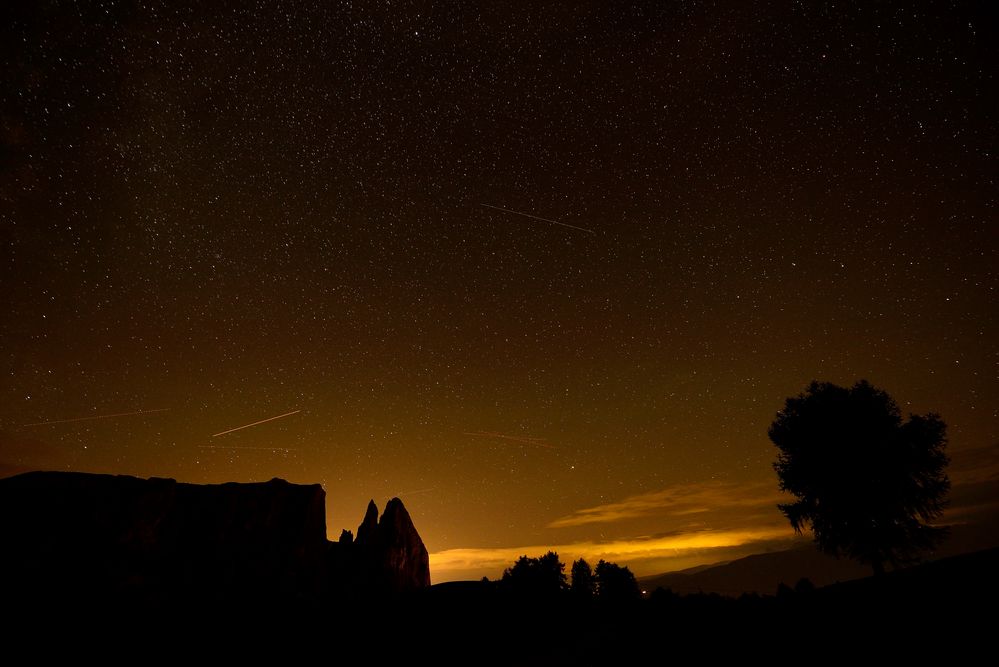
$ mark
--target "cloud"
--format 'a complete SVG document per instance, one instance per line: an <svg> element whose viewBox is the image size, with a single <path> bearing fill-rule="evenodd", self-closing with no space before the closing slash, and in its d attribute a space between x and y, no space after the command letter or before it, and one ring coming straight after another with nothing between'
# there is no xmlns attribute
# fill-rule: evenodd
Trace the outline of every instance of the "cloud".
<svg viewBox="0 0 999 667"><path fill-rule="evenodd" d="M948 472L954 486L977 484L985 482L999 481L999 442L992 445L965 449L956 449L950 452L951 462Z"/></svg>
<svg viewBox="0 0 999 667"><path fill-rule="evenodd" d="M965 524L994 524L996 511L999 506L999 441L990 445L961 449L955 449L950 452L952 461L947 471L952 483L949 499L950 504L943 517L944 523Z"/></svg>
<svg viewBox="0 0 999 667"><path fill-rule="evenodd" d="M444 581L469 576L480 576L485 572L498 574L522 555L537 556L551 550L558 552L565 561L582 557L593 563L601 559L628 565L639 575L663 571L671 564L676 567L684 567L703 562L717 561L733 556L732 549L738 547L755 547L758 551L763 543L776 540L785 541L793 538L793 534L788 526L761 526L738 530L702 530L662 536L641 537L603 542L583 541L558 544L542 544L512 547L451 549L430 554L430 562L435 581ZM712 558L704 558L708 552L719 552ZM694 559L689 564L684 559Z"/></svg>
<svg viewBox="0 0 999 667"><path fill-rule="evenodd" d="M703 515L740 514L767 506L772 507L782 498L772 482L739 483L715 481L711 482L679 485L658 491L628 497L620 501L577 510L548 524L548 528L561 528L602 523L614 523L633 518L653 516L668 518L696 517L703 521L709 517Z"/></svg>
<svg viewBox="0 0 999 667"><path fill-rule="evenodd" d="M738 558L770 549L785 549L795 542L809 542L811 535L796 536L776 505L789 497L779 492L774 479L752 482L713 481L683 484L573 511L549 522L546 527L553 531L551 542L510 547L450 549L430 554L434 582L498 575L522 555L537 556L551 550L557 551L565 563L582 556L592 563L600 559L627 565L640 576ZM999 445L952 452L953 460L949 472L953 481L952 504L944 518L946 522L981 523L982 512L995 510L996 489L999 484ZM611 534L613 539L599 541L587 538L597 530Z"/></svg>
<svg viewBox="0 0 999 667"><path fill-rule="evenodd" d="M547 527L563 537L552 539L550 543L508 547L451 549L431 554L431 567L435 581L499 574L522 555L536 556L551 550L557 551L566 562L581 557L593 562L602 559L630 566L637 574L649 574L748 555L776 542L785 545L795 535L775 505L782 498L772 482L709 482L677 485L653 492L631 496L618 501L580 509L550 522ZM613 535L608 539L595 540L579 532L597 528ZM562 529L577 529L567 537Z"/></svg>

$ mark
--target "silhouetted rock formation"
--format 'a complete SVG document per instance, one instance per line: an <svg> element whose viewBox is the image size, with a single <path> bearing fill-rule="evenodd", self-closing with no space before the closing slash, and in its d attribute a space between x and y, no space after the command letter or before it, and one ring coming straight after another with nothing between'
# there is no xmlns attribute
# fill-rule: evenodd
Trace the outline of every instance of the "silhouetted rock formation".
<svg viewBox="0 0 999 667"><path fill-rule="evenodd" d="M358 545L365 546L371 542L378 526L378 510L374 500L370 500L364 517L361 524L358 528L356 541Z"/></svg>
<svg viewBox="0 0 999 667"><path fill-rule="evenodd" d="M355 595L367 592L394 593L416 590L430 585L429 560L428 553L406 509L398 498L393 498L386 506L385 512L379 521L377 506L371 500L353 542L343 540L330 544L328 556L331 586L338 595Z"/></svg>
<svg viewBox="0 0 999 667"><path fill-rule="evenodd" d="M393 591L407 591L430 586L429 561L428 553L410 517L401 500L393 498L388 503L374 533L371 543L367 548L371 550L370 558L376 569L376 578ZM373 501L369 506L369 513L374 506Z"/></svg>
<svg viewBox="0 0 999 667"><path fill-rule="evenodd" d="M204 485L186 484L167 479L56 472L32 472L0 480L0 520L4 544L0 552L0 583L6 594L21 598L63 600L99 595L101 599L124 598L154 602L187 599L319 599L330 592L398 592L430 585L427 551L401 502L393 498L380 524L372 502L355 542L346 530L338 543L326 540L325 493L320 485L295 485L276 478L266 483Z"/></svg>

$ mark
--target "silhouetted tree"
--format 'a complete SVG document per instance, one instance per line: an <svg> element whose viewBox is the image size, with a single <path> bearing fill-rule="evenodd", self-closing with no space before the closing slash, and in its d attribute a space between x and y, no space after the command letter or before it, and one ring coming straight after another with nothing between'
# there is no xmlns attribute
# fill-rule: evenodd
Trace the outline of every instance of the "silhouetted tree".
<svg viewBox="0 0 999 667"><path fill-rule="evenodd" d="M560 561L557 553L552 550L539 558L529 558L525 555L520 557L511 568L506 569L503 574L502 582L507 588L521 592L532 594L555 594L566 589L566 576L564 572L565 565Z"/></svg>
<svg viewBox="0 0 999 667"><path fill-rule="evenodd" d="M650 599L660 604L671 604L676 602L681 598L677 593L673 592L671 588L659 586L650 594Z"/></svg>
<svg viewBox="0 0 999 667"><path fill-rule="evenodd" d="M794 593L797 595L808 595L815 592L815 587L811 580L806 577L803 577L798 580L794 587Z"/></svg>
<svg viewBox="0 0 999 667"><path fill-rule="evenodd" d="M790 398L769 429L769 437L780 451L774 467L778 476L780 489L798 497L796 502L778 505L798 533L810 526L820 550L836 556L842 554L871 565L876 575L884 572L885 562L896 566L912 560L922 551L934 547L945 532L928 524L942 514L950 484L944 469L948 463L944 422L936 414L912 415L904 422L892 397L863 380L849 389L826 383L813 382L801 396Z"/></svg>
<svg viewBox="0 0 999 667"><path fill-rule="evenodd" d="M636 599L640 597L640 591L634 574L626 567L600 560L595 569L595 579L597 595L602 600L625 600Z"/></svg>
<svg viewBox="0 0 999 667"><path fill-rule="evenodd" d="M571 568L571 584L570 589L573 594L583 597L592 597L595 592L595 582L593 573L591 567L584 559L581 558L574 562Z"/></svg>

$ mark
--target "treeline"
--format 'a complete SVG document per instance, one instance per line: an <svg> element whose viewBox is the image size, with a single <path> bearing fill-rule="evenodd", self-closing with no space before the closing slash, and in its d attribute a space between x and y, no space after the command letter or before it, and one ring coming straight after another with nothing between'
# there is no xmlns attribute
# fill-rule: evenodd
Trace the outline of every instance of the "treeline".
<svg viewBox="0 0 999 667"><path fill-rule="evenodd" d="M601 559L594 568L585 560L581 558L573 562L570 571L571 579L567 578L564 564L554 550L534 558L523 555L510 567L505 570L498 585L503 589L515 593L545 596L565 595L585 599L594 598L607 601L623 601L640 599L641 593L636 579L630 569Z"/></svg>

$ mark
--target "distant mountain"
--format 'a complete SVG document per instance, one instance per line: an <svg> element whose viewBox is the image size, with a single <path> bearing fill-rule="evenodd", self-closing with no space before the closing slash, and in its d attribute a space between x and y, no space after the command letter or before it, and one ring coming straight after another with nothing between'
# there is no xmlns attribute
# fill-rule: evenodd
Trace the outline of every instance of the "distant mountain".
<svg viewBox="0 0 999 667"><path fill-rule="evenodd" d="M871 574L871 569L848 559L836 559L821 553L809 543L794 549L753 555L735 560L639 578L642 589L651 592L658 587L667 588L678 594L688 594L700 592L736 596L749 592L773 594L781 582L793 587L800 578L807 578L817 587L866 577ZM951 525L949 539L928 559L932 561L993 548L999 545L999 534L966 525ZM992 514L983 525L999 525Z"/></svg>
<svg viewBox="0 0 999 667"><path fill-rule="evenodd" d="M756 592L762 594L773 594L781 582L793 586L800 578L808 578L817 586L855 579L870 575L871 569L848 560L840 560L824 555L810 545L796 549L752 555L733 561L641 578L639 582L643 589L650 592L659 587L671 589L674 593L685 594L701 592L737 596L745 592Z"/></svg>

